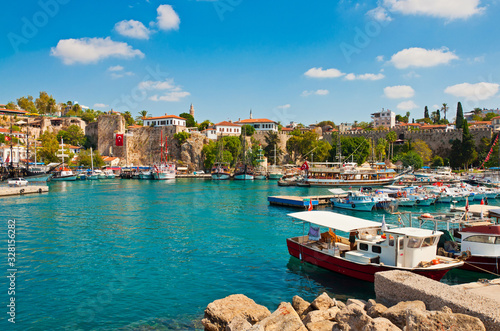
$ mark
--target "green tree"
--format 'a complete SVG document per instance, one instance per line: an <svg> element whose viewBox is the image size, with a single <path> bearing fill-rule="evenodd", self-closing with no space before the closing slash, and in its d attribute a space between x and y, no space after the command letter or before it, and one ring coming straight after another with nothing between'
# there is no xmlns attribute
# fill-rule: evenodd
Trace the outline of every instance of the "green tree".
<svg viewBox="0 0 500 331"><path fill-rule="evenodd" d="M95 121L96 119L95 113L92 109L88 109L81 115L81 119L87 123L85 124L88 124Z"/></svg>
<svg viewBox="0 0 500 331"><path fill-rule="evenodd" d="M432 161L432 165L433 167L437 167L444 166L444 163L443 158L437 155L433 157Z"/></svg>
<svg viewBox="0 0 500 331"><path fill-rule="evenodd" d="M474 137L469 131L467 120L464 119L463 123L462 142L462 160L465 165L465 168L468 169L470 164L476 160L478 155L475 144Z"/></svg>
<svg viewBox="0 0 500 331"><path fill-rule="evenodd" d="M497 115L496 113L490 112L488 113L484 116L482 120L485 121L491 121L493 117L496 117Z"/></svg>
<svg viewBox="0 0 500 331"><path fill-rule="evenodd" d="M455 125L456 129L461 129L463 125L464 121L463 111L462 107L461 102L458 102L457 107L456 119L456 123Z"/></svg>
<svg viewBox="0 0 500 331"><path fill-rule="evenodd" d="M251 125L247 124L242 126L242 133L244 132L246 136L252 136L255 132L256 131L254 127Z"/></svg>
<svg viewBox="0 0 500 331"><path fill-rule="evenodd" d="M6 109L14 109L16 108L16 104L12 101L9 101L6 105Z"/></svg>
<svg viewBox="0 0 500 331"><path fill-rule="evenodd" d="M123 114L123 116L126 122L126 125L127 127L135 124L135 120L134 120L130 111L125 111Z"/></svg>
<svg viewBox="0 0 500 331"><path fill-rule="evenodd" d="M201 131L202 131L206 129L213 124L208 120L206 120L202 122L198 125L198 130Z"/></svg>
<svg viewBox="0 0 500 331"><path fill-rule="evenodd" d="M277 164L277 160L274 160L274 156L275 146L276 148L276 158L277 158L283 153L279 146L280 140L279 134L275 132L269 131L268 132L264 138L266 143L266 147L264 149L264 155L269 159L267 160L272 160L272 162Z"/></svg>
<svg viewBox="0 0 500 331"><path fill-rule="evenodd" d="M185 119L186 119L186 127L196 127L196 123L193 116L191 114L187 113L181 113L179 116Z"/></svg>
<svg viewBox="0 0 500 331"><path fill-rule="evenodd" d="M31 113L38 113L38 111L33 101L33 97L29 95L26 97L22 97L17 99L17 104L20 108L25 110Z"/></svg>
<svg viewBox="0 0 500 331"><path fill-rule="evenodd" d="M38 152L40 156L46 164L53 162L60 162L59 158L56 155L60 146L55 133L47 131L45 131L40 137L42 145Z"/></svg>
<svg viewBox="0 0 500 331"><path fill-rule="evenodd" d="M421 157L417 153L413 151L409 151L409 152L402 154L396 156L394 160L396 162L400 160L401 160L404 166L406 167L411 166L415 169L419 169L423 166L423 162Z"/></svg>
<svg viewBox="0 0 500 331"><path fill-rule="evenodd" d="M386 136L386 140L388 141L390 145L390 149L389 158L392 159L394 155L393 154L393 149L394 151L393 145L396 140L397 140L397 136L396 132L392 131L390 131Z"/></svg>
<svg viewBox="0 0 500 331"><path fill-rule="evenodd" d="M446 119L446 114L449 108L447 105L447 103L443 103L441 109L442 110L444 115L444 119Z"/></svg>
<svg viewBox="0 0 500 331"><path fill-rule="evenodd" d="M424 111L424 118L429 119L429 113L428 108L429 107L425 106Z"/></svg>
<svg viewBox="0 0 500 331"><path fill-rule="evenodd" d="M429 147L423 140L417 139L412 145L412 150L420 156L424 164L428 164L431 160L432 155L432 151Z"/></svg>
<svg viewBox="0 0 500 331"><path fill-rule="evenodd" d="M330 126L334 128L336 127L334 122L329 120L326 120L322 121L316 124L317 127L319 127L323 128L327 126Z"/></svg>
<svg viewBox="0 0 500 331"><path fill-rule="evenodd" d="M368 141L365 137L347 137L339 136L337 133L332 140L332 148L330 152L330 158L336 162L340 161L336 159L337 153L337 144L339 137L341 140L341 153L344 159L344 160L353 161L359 164L361 164L365 162L370 154L370 145Z"/></svg>
<svg viewBox="0 0 500 331"><path fill-rule="evenodd" d="M93 163L94 168L99 168L105 165L105 162L100 154L97 150L92 151L92 156L90 149L86 150L83 150L78 154L77 163L78 166L88 167L92 167L92 161Z"/></svg>
<svg viewBox="0 0 500 331"><path fill-rule="evenodd" d="M179 132L175 134L174 135L174 139L178 140L180 145L181 145L189 139L191 135L187 132Z"/></svg>
<svg viewBox="0 0 500 331"><path fill-rule="evenodd" d="M57 135L57 139L59 142L62 137L64 139L64 143L76 146L81 146L85 145L86 139L86 137L83 131L79 126L75 125L71 125L67 130L60 130Z"/></svg>
<svg viewBox="0 0 500 331"><path fill-rule="evenodd" d="M42 90L39 94L39 98L35 99L35 104L37 109L40 114L51 114L55 112L55 108L56 102L52 95L49 96L47 92L43 91Z"/></svg>

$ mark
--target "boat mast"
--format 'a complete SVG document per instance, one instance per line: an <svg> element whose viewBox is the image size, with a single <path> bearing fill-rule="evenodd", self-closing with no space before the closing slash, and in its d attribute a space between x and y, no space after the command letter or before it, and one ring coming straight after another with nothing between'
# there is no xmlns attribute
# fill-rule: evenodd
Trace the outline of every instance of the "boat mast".
<svg viewBox="0 0 500 331"><path fill-rule="evenodd" d="M341 140L340 133L337 137L337 155L336 157L341 166L342 164L342 157L341 144Z"/></svg>
<svg viewBox="0 0 500 331"><path fill-rule="evenodd" d="M91 146L91 164L92 174L94 173L93 158L93 151Z"/></svg>
<svg viewBox="0 0 500 331"><path fill-rule="evenodd" d="M166 134L165 141L165 163L169 162L168 161L168 143L167 138L168 138Z"/></svg>
<svg viewBox="0 0 500 331"><path fill-rule="evenodd" d="M276 144L275 142L274 151L274 167L276 167Z"/></svg>
<svg viewBox="0 0 500 331"><path fill-rule="evenodd" d="M160 165L162 164L163 158L163 142L162 131L160 131L160 145L161 149L160 154Z"/></svg>

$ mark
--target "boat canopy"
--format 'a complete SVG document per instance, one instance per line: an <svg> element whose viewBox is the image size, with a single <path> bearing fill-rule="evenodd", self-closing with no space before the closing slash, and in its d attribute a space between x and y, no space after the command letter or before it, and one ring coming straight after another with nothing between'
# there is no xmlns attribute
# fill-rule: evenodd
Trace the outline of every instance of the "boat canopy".
<svg viewBox="0 0 500 331"><path fill-rule="evenodd" d="M348 192L343 190L344 189L337 188L333 188L335 189L329 189L329 193L330 192L336 195L342 194L346 194Z"/></svg>
<svg viewBox="0 0 500 331"><path fill-rule="evenodd" d="M344 232L348 232L360 229L371 228L380 228L382 223L367 220L355 217L328 211L305 211L303 212L299 212L288 214L288 216L307 222L309 222L321 226L339 230Z"/></svg>
<svg viewBox="0 0 500 331"><path fill-rule="evenodd" d="M444 234L440 231L435 231L427 229L415 228L405 227L407 228L397 228L388 230L385 232L389 233L408 236L412 237L416 237L423 238L433 236L440 235Z"/></svg>

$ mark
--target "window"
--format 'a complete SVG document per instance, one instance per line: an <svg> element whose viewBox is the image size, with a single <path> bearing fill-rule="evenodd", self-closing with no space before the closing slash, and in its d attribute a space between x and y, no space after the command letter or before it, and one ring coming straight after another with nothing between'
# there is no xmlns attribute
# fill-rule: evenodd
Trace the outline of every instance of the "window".
<svg viewBox="0 0 500 331"><path fill-rule="evenodd" d="M372 252L375 253L381 253L381 247L379 246L372 246Z"/></svg>
<svg viewBox="0 0 500 331"><path fill-rule="evenodd" d="M434 245L435 242L437 237L428 237L423 240L422 247L426 247Z"/></svg>
<svg viewBox="0 0 500 331"><path fill-rule="evenodd" d="M471 242L481 243L490 244L500 244L500 237L491 236L481 235L475 235L468 237L462 241Z"/></svg>
<svg viewBox="0 0 500 331"><path fill-rule="evenodd" d="M359 245L359 249L364 251L368 251L368 245L364 243L360 243Z"/></svg>
<svg viewBox="0 0 500 331"><path fill-rule="evenodd" d="M419 248L421 246L422 240L422 239L411 237L410 237L408 241L408 243L407 247L412 248Z"/></svg>

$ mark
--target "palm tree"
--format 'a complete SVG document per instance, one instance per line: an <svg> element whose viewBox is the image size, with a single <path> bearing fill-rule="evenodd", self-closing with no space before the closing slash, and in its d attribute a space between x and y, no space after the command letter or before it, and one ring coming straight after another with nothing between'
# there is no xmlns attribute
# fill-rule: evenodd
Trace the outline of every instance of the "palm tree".
<svg viewBox="0 0 500 331"><path fill-rule="evenodd" d="M447 103L443 103L443 105L441 109L443 111L444 115L444 119L446 120L446 114L448 110Z"/></svg>
<svg viewBox="0 0 500 331"><path fill-rule="evenodd" d="M141 110L143 111L139 111L139 115L140 116L136 117L136 121L138 122L142 122L144 118L148 117L148 111L146 110Z"/></svg>
<svg viewBox="0 0 500 331"><path fill-rule="evenodd" d="M393 156L393 144L396 140L397 139L397 135L396 132L392 131L391 131L386 135L386 139L390 144L390 157L392 160Z"/></svg>

